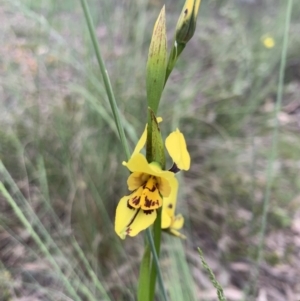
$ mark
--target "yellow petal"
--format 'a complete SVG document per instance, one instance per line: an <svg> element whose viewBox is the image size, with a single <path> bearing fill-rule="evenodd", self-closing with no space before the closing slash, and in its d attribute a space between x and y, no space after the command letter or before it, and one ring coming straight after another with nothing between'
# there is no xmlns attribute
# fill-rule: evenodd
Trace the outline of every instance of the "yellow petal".
<svg viewBox="0 0 300 301"><path fill-rule="evenodd" d="M172 187L171 192L169 196L163 199L162 217L162 221L161 228L163 229L167 229L169 233L178 237L185 239L186 237L176 230L178 230L182 228L184 223L184 219L182 215L181 214L175 215L176 204L177 200L178 184L177 180L175 178L176 182L172 183Z"/></svg>
<svg viewBox="0 0 300 301"><path fill-rule="evenodd" d="M144 211L138 208L139 212L136 217L132 223L128 228L127 232L129 236L136 236L140 231L144 230L153 224L157 216L157 214L156 210Z"/></svg>
<svg viewBox="0 0 300 301"><path fill-rule="evenodd" d="M163 178L158 178L158 185L160 193L165 197L168 197L170 194L171 190L170 181L171 179L175 179L175 180L177 179L173 178L167 180Z"/></svg>
<svg viewBox="0 0 300 301"><path fill-rule="evenodd" d="M188 170L190 167L190 156L187 150L185 139L182 133L177 129L177 130L171 133L167 138L165 142L166 146L167 149L171 157L179 169L184 170Z"/></svg>
<svg viewBox="0 0 300 301"><path fill-rule="evenodd" d="M186 239L186 236L182 234L178 231L171 228L170 227L169 231L171 234L182 239Z"/></svg>
<svg viewBox="0 0 300 301"><path fill-rule="evenodd" d="M162 205L162 198L159 193L157 181L155 177L151 176L144 187L141 197L141 209L144 210L152 210L160 208Z"/></svg>
<svg viewBox="0 0 300 301"><path fill-rule="evenodd" d="M126 165L128 169L132 172L148 173L148 171L150 171L149 165L144 155L140 153L137 153L130 158Z"/></svg>
<svg viewBox="0 0 300 301"><path fill-rule="evenodd" d="M146 144L147 134L147 123L145 127L145 128L135 148L132 154L132 156L140 152L145 145ZM162 122L162 118L161 117L157 117L157 123L158 123Z"/></svg>
<svg viewBox="0 0 300 301"><path fill-rule="evenodd" d="M138 209L133 209L135 208L130 209L128 206L128 197L126 196L122 198L121 199L116 209L115 224L115 232L121 237L119 238L125 239L125 238L127 234L128 225L130 224L137 213Z"/></svg>
<svg viewBox="0 0 300 301"><path fill-rule="evenodd" d="M183 227L184 221L184 219L182 215L180 214L175 217L171 218L171 223L169 227L167 229L169 233L180 238L185 239L187 238L177 230L179 230Z"/></svg>
<svg viewBox="0 0 300 301"><path fill-rule="evenodd" d="M157 215L156 210L144 212L143 210L139 209L129 208L127 203L128 197L126 196L121 199L116 209L115 226L115 231L121 239L125 239L127 235L131 236L135 236L141 231L149 227L155 220Z"/></svg>
<svg viewBox="0 0 300 301"><path fill-rule="evenodd" d="M153 163L149 164L146 159L144 155L140 153L138 153L131 157L129 161L128 161L126 165L128 169L132 172L140 172L157 177L161 177L167 180L174 178L174 173L167 171L162 170L157 164L153 164Z"/></svg>
<svg viewBox="0 0 300 301"><path fill-rule="evenodd" d="M176 178L175 178L170 181L171 187L171 192L169 196L168 197L164 197L163 202L163 211L171 217L173 217L175 213L177 199L178 187L178 182Z"/></svg>
<svg viewBox="0 0 300 301"><path fill-rule="evenodd" d="M198 13L201 0L196 0L196 1L194 9L194 17L197 18Z"/></svg>
<svg viewBox="0 0 300 301"><path fill-rule="evenodd" d="M171 218L165 211L162 211L162 224L161 228L167 230L167 232L173 235L183 239L186 239L186 237L177 230L179 230L183 227L184 219L181 214L177 215L175 218Z"/></svg>
<svg viewBox="0 0 300 301"><path fill-rule="evenodd" d="M143 187L142 186L140 187L128 196L127 197L127 201L130 206L136 209L137 209L141 207L141 196L143 191Z"/></svg>
<svg viewBox="0 0 300 301"><path fill-rule="evenodd" d="M127 182L128 188L131 191L138 189L141 186L146 183L150 176L151 175L146 174L142 172L133 172L128 178Z"/></svg>
<svg viewBox="0 0 300 301"><path fill-rule="evenodd" d="M161 224L161 228L164 229L169 228L171 224L172 219L171 218L164 209L163 211L162 209Z"/></svg>
<svg viewBox="0 0 300 301"><path fill-rule="evenodd" d="M140 152L145 145L146 144L147 134L147 124L136 146L132 154L132 156Z"/></svg>
<svg viewBox="0 0 300 301"><path fill-rule="evenodd" d="M184 219L182 215L181 214L177 214L179 215L176 215L174 219L173 219L170 227L173 229L174 229L178 230L182 228L184 223Z"/></svg>

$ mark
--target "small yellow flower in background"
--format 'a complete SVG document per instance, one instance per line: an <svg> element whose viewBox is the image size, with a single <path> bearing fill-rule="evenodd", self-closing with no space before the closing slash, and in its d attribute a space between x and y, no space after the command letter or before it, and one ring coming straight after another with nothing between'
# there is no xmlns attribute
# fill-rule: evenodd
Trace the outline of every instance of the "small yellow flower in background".
<svg viewBox="0 0 300 301"><path fill-rule="evenodd" d="M273 48L275 45L275 41L272 36L268 35L264 35L261 39L262 42L265 47L269 49Z"/></svg>
<svg viewBox="0 0 300 301"><path fill-rule="evenodd" d="M123 165L127 167L131 173L127 181L128 189L133 192L127 196L122 197L116 209L115 226L116 233L124 240L128 234L130 236L135 236L141 231L147 228L153 224L157 215L156 209L163 206L164 199L174 194L177 195L178 183L173 171L161 170L161 166L155 162L148 163L144 155L140 153L146 142L147 136L147 125L133 153L128 162L123 162ZM181 169L186 170L190 167L190 157L186 147L184 137L178 129L168 136L166 140L166 148L177 167L176 171ZM157 122L161 122L161 118L157 118Z"/></svg>
<svg viewBox="0 0 300 301"><path fill-rule="evenodd" d="M184 222L184 218L181 214L175 215L176 205L177 199L178 183L176 187L173 188L171 192L169 196L170 197L164 198L163 202L162 215L162 219L161 228L168 231L172 234L183 239L187 238L177 230L180 230L183 226Z"/></svg>

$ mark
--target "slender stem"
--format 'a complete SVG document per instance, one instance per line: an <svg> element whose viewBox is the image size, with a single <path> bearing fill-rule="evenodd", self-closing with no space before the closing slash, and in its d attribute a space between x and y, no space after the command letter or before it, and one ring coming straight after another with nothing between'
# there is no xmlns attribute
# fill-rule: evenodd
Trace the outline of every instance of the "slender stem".
<svg viewBox="0 0 300 301"><path fill-rule="evenodd" d="M84 13L88 28L91 38L95 52L98 63L102 74L105 87L115 121L119 135L125 154L128 160L130 158L130 154L123 126L122 126L118 108L116 102L113 91L108 74L107 70L104 63L101 53L98 41L96 35L90 11L86 0L80 0Z"/></svg>
<svg viewBox="0 0 300 301"><path fill-rule="evenodd" d="M186 45L186 44L181 43L177 43L175 37L173 43L173 44L168 60L166 71L164 86L165 86L168 79L181 53L184 49Z"/></svg>
<svg viewBox="0 0 300 301"><path fill-rule="evenodd" d="M153 257L153 261L157 272L159 285L165 301L167 301L168 300L162 277L161 271L160 269L158 257L155 246L151 231L149 227L146 231L147 238L149 242L150 247ZM150 301L152 301L151 299Z"/></svg>
<svg viewBox="0 0 300 301"><path fill-rule="evenodd" d="M153 236L155 248L157 256L158 258L160 253L161 237L161 231L162 233L161 226L161 214L162 210L161 208L157 210L157 217L153 226ZM149 300L152 301L154 300L155 292L155 288L157 272L156 264L153 260L152 263L150 274L149 294Z"/></svg>
<svg viewBox="0 0 300 301"><path fill-rule="evenodd" d="M263 258L263 252L267 221L267 217L269 209L270 197L271 192L271 188L273 181L273 176L274 162L276 158L277 154L278 134L279 123L278 114L279 114L282 102L282 98L284 81L284 73L286 62L289 31L293 1L294 0L289 0L287 4L286 16L285 21L285 27L281 57L277 95L276 104L274 112L275 118L275 126L273 131L272 140L271 153L270 158L268 162L267 175L267 183L265 191L265 195L263 207L260 236L259 238L258 253L257 257L255 270L253 274L254 286L255 291L257 284L257 280L259 272L259 266Z"/></svg>

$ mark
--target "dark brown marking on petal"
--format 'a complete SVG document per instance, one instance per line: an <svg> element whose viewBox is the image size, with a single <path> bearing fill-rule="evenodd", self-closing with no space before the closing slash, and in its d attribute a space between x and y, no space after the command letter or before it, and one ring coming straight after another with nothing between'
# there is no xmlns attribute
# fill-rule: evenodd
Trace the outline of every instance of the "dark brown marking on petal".
<svg viewBox="0 0 300 301"><path fill-rule="evenodd" d="M156 205L159 206L159 200L154 201L152 202L152 206Z"/></svg>
<svg viewBox="0 0 300 301"><path fill-rule="evenodd" d="M127 202L127 207L132 210L133 209L134 211L135 208L130 205L129 202L129 198Z"/></svg>
<svg viewBox="0 0 300 301"><path fill-rule="evenodd" d="M127 232L129 228L131 230L129 227L130 227L130 226L134 221L138 214L140 210L139 208L133 217L128 225L127 224L128 229L126 230Z"/></svg>
<svg viewBox="0 0 300 301"><path fill-rule="evenodd" d="M145 205L144 203L145 207L146 207L150 208L152 205L152 201L149 199L148 198L146 195L145 200Z"/></svg>
<svg viewBox="0 0 300 301"><path fill-rule="evenodd" d="M138 205L140 202L140 196L136 196L132 199L132 203L136 205Z"/></svg>
<svg viewBox="0 0 300 301"><path fill-rule="evenodd" d="M145 207L149 207L150 209L150 207L159 206L159 200L151 200L147 199L147 201L149 202L145 203Z"/></svg>
<svg viewBox="0 0 300 301"><path fill-rule="evenodd" d="M154 192L157 188L156 185L152 185L154 186L150 189L149 187L145 187L146 190L147 188L150 192Z"/></svg>
<svg viewBox="0 0 300 301"><path fill-rule="evenodd" d="M170 203L168 206L169 209L172 209L173 207L174 206Z"/></svg>
<svg viewBox="0 0 300 301"><path fill-rule="evenodd" d="M143 210L146 215L152 214L154 210Z"/></svg>
<svg viewBox="0 0 300 301"><path fill-rule="evenodd" d="M188 11L188 9L185 9L184 14L187 15Z"/></svg>

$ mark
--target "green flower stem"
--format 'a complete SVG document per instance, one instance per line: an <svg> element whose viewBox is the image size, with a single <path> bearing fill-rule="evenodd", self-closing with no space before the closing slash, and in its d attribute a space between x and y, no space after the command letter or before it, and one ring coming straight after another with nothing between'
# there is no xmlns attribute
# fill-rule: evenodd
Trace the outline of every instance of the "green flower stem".
<svg viewBox="0 0 300 301"><path fill-rule="evenodd" d="M2 182L0 182L0 191L4 197L10 205L16 214L35 242L39 247L44 254L48 259L56 271L60 276L66 288L74 299L76 301L81 301L81 299L74 288L73 287L70 283L68 279L63 273L51 254L46 246L40 238L26 218L23 213L8 192L4 186ZM89 299L92 300L94 299Z"/></svg>
<svg viewBox="0 0 300 301"><path fill-rule="evenodd" d="M155 241L154 241L151 232L152 231L148 228L146 231L147 238L149 242L150 247L153 257L152 265L151 267L150 282L149 301L151 301L154 299L155 289L156 275L157 273L159 285L164 299L166 301L168 300L162 277L162 274L160 269L158 257L160 246L161 225L162 224L157 221L161 222L161 219L157 218L154 224L154 229L157 225L159 225L160 231L159 230L159 235L154 235L155 239ZM158 242L160 242L158 244L154 242Z"/></svg>
<svg viewBox="0 0 300 301"><path fill-rule="evenodd" d="M165 79L164 86L165 86L168 79L177 61L177 60L184 49L186 45L187 44L181 43L177 43L175 39L174 38L173 46L169 56L167 65Z"/></svg>
<svg viewBox="0 0 300 301"><path fill-rule="evenodd" d="M289 0L287 4L285 23L284 32L284 36L281 57L277 95L276 103L274 111L275 122L275 126L273 132L272 140L271 153L268 163L267 172L267 183L265 191L265 195L264 199L261 226L256 264L252 279L252 283L254 283L254 290L256 290L259 271L259 266L261 262L263 257L263 253L265 237L266 231L267 219L269 208L271 189L273 182L273 176L274 163L277 155L278 135L279 122L278 115L280 111L282 103L283 88L284 82L284 72L286 63L289 31L292 10L293 0Z"/></svg>
<svg viewBox="0 0 300 301"><path fill-rule="evenodd" d="M156 267L158 266L159 267L158 263L156 262L154 257L154 261L152 263L150 275L149 296L149 301L150 301L154 300L155 292L156 277L158 273L158 279L161 291L166 300L167 297L162 278L161 271ZM153 227L154 245L157 256L158 258L160 253L161 235L161 209L158 209L158 214ZM151 231L150 234L151 236ZM150 239L149 242L150 244Z"/></svg>
<svg viewBox="0 0 300 301"><path fill-rule="evenodd" d="M138 285L137 296L137 300L140 301L149 301L149 297L150 285L149 286L150 280L150 274L151 256L151 252L149 244L146 238L145 240L145 245L144 254L141 263L140 267Z"/></svg>
<svg viewBox="0 0 300 301"><path fill-rule="evenodd" d="M100 49L99 44L96 37L95 28L93 24L92 18L86 0L80 0L84 13L88 28L91 38L95 52L96 56L103 78L107 95L109 100L112 111L119 135L125 154L128 160L130 158L130 154L123 126L122 126L118 108L116 102L113 91L108 74L108 73L103 60Z"/></svg>

